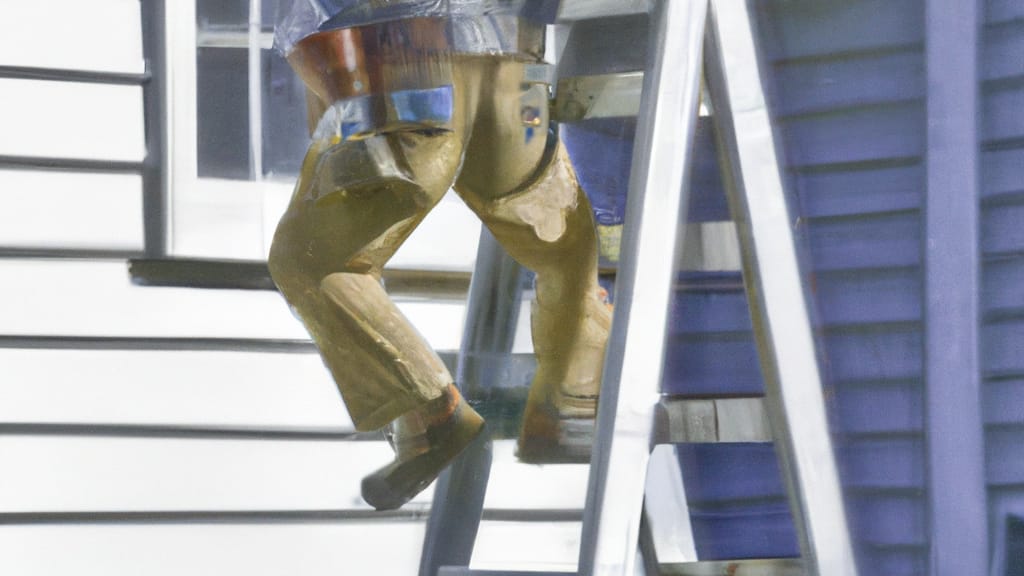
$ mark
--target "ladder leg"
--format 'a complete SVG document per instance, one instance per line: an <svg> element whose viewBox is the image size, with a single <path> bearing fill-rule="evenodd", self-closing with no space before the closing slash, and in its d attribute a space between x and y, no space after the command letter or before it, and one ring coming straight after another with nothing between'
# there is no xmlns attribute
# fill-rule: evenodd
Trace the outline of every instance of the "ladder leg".
<svg viewBox="0 0 1024 576"><path fill-rule="evenodd" d="M467 399L472 400L488 388L498 385L494 380L503 372L514 340L521 300L523 269L504 250L486 228L482 228L476 264L471 282L466 319L456 375L456 380ZM436 576L442 566L469 566L480 521L493 453L486 430L439 478L436 485L421 556L419 576Z"/></svg>
<svg viewBox="0 0 1024 576"><path fill-rule="evenodd" d="M670 296L674 277L674 253L677 235L685 233L678 224L686 221L683 185L687 179L692 140L696 122L702 60L701 56L707 5L705 0L659 0L652 16L652 34L635 145L619 271L616 284L616 305L605 365L595 441L593 448L578 572L586 576L632 574L636 557L647 465L650 455L655 407L659 399Z"/></svg>
<svg viewBox="0 0 1024 576"><path fill-rule="evenodd" d="M673 563L694 562L698 560L683 477L679 462L679 456L675 445L663 444L655 447L651 454L645 491L645 499L643 520L646 524L648 534L651 538L650 547L657 551L657 559L660 564ZM658 574L648 566L647 571L650 576ZM645 563L648 553L644 549Z"/></svg>
<svg viewBox="0 0 1024 576"><path fill-rule="evenodd" d="M787 209L784 182L761 77L751 14L746 0L711 0L705 68L729 202L740 240L744 276L766 390L767 406L805 562L809 573L833 576L854 576L856 571L834 457L814 339L793 235L794 221Z"/></svg>
<svg viewBox="0 0 1024 576"><path fill-rule="evenodd" d="M437 576L443 566L469 566L481 518L492 459L492 445L486 431L465 449L447 470L440 475L435 486L432 505L420 560L419 576Z"/></svg>

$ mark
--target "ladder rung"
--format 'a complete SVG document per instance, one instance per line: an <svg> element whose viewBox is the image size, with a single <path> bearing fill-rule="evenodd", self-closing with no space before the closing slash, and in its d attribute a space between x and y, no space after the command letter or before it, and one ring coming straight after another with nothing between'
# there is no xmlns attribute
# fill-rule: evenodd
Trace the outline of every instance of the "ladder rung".
<svg viewBox="0 0 1024 576"><path fill-rule="evenodd" d="M437 576L564 576L575 575L575 572L535 572L516 570L475 570L461 566L443 566L437 572Z"/></svg>
<svg viewBox="0 0 1024 576"><path fill-rule="evenodd" d="M650 0L562 0L558 12L558 20L562 22L622 16L647 13L651 10Z"/></svg>
<svg viewBox="0 0 1024 576"><path fill-rule="evenodd" d="M654 437L656 443L769 442L773 440L762 397L749 398L681 399L667 397L661 400L657 414Z"/></svg>
<svg viewBox="0 0 1024 576"><path fill-rule="evenodd" d="M772 442L773 439L762 397L719 398L709 399L687 399L663 397L657 407L652 438L654 444L711 443L737 443ZM546 458L534 462L549 464L572 463L587 464L592 450L586 445L573 446L572 454L552 453Z"/></svg>
<svg viewBox="0 0 1024 576"><path fill-rule="evenodd" d="M693 562L673 564L660 564L659 569L659 576L800 576L804 575L802 562L798 559L778 558L780 559L763 559L720 561Z"/></svg>
<svg viewBox="0 0 1024 576"><path fill-rule="evenodd" d="M781 559L763 559L695 562L659 565L659 576L803 576L803 563L798 559ZM576 572L554 571L545 571L541 572L531 571L476 570L467 567L447 566L439 569L438 576L563 576L577 573Z"/></svg>

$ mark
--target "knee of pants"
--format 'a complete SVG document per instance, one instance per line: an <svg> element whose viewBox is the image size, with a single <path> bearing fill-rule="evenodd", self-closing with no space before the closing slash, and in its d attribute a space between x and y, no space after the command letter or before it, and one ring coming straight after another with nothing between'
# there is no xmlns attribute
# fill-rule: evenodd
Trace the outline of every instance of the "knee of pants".
<svg viewBox="0 0 1024 576"><path fill-rule="evenodd" d="M489 200L471 197L466 199L499 240L517 260L536 271L542 267L590 266L590 261L596 259L597 241L590 205L577 180L564 148L556 141L551 152L546 154L533 178L522 186L520 191L497 199Z"/></svg>
<svg viewBox="0 0 1024 576"><path fill-rule="evenodd" d="M448 189L461 161L462 145L457 135L449 132L432 133L396 132L330 146L314 143L307 154L290 204L278 225L270 255L271 272L274 278L307 274L312 282L331 272L362 272L384 263L398 246ZM370 263L353 264L357 256L365 256L372 251Z"/></svg>
<svg viewBox="0 0 1024 576"><path fill-rule="evenodd" d="M449 131L436 131L432 132L401 130L376 135L360 140L350 140L327 146L313 144L309 150L316 158L304 164L295 193L315 202L336 193L370 195L387 189L388 183L403 182L414 184L422 198L416 198L419 203L431 203L444 194L451 185L462 159L463 142L457 133Z"/></svg>

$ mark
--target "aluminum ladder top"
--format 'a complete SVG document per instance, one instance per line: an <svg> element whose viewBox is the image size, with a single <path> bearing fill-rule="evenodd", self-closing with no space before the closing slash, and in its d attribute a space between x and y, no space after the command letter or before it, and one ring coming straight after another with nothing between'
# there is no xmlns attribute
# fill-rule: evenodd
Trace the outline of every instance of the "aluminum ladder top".
<svg viewBox="0 0 1024 576"><path fill-rule="evenodd" d="M657 570L674 574L802 574L830 576L853 576L857 574L831 441L813 333L801 276L779 155L769 115L750 10L745 0L656 0L652 14L652 35L642 95L616 289L616 306L607 355L584 516L578 574L589 576L634 575L641 530L645 483L658 410L676 242L686 235L678 223L687 221L688 179L702 80L706 83L730 210L738 232L746 291L766 390L765 407L781 465L802 554L800 561L778 563L694 562ZM458 575L517 574L513 572L478 571L467 568L468 553L454 566L438 561L438 549L456 544L430 537L435 525L451 518L442 501L428 531L422 574ZM475 536L475 527L461 531L463 539ZM490 461L479 452L468 459ZM482 490L473 495L482 503ZM448 477L440 483L447 490Z"/></svg>

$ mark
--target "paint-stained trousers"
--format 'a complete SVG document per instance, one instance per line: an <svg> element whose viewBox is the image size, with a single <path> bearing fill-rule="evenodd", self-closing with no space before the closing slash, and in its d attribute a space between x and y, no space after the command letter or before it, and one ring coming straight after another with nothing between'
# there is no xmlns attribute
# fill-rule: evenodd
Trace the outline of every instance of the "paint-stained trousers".
<svg viewBox="0 0 1024 576"><path fill-rule="evenodd" d="M336 91L326 84L323 62L291 61L310 89L311 119L317 126L292 198L276 232L269 259L273 279L311 333L359 431L376 429L443 393L453 380L436 354L385 294L379 275L390 257L452 186L515 260L536 272L536 294L531 321L538 367L530 393L525 421L543 431L553 406L562 414L593 415L610 321L609 309L602 303L597 282L597 245L592 214L565 151L549 128L546 86L524 83L524 61L507 55L431 55L426 62L385 64L378 67L394 88L423 83L451 85L451 119L444 128L397 124L356 138L343 138L337 126L324 125ZM339 57L324 49L319 58Z"/></svg>

